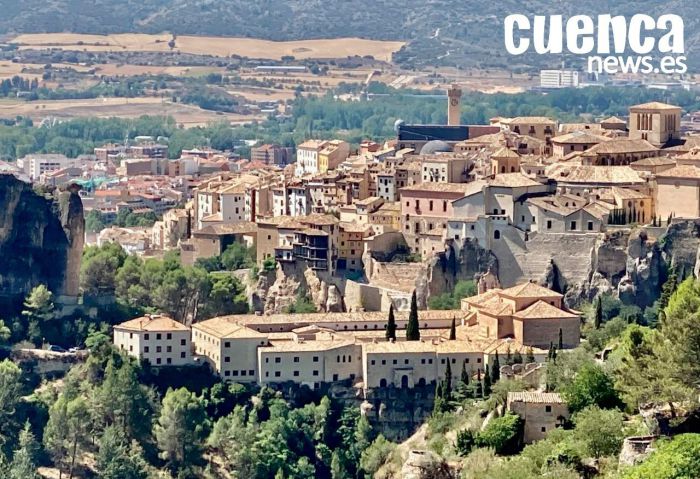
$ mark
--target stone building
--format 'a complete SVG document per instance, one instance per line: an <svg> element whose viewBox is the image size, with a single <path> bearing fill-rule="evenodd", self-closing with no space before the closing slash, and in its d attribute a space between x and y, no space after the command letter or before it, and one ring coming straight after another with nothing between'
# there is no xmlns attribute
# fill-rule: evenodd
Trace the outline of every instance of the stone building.
<svg viewBox="0 0 700 479"><path fill-rule="evenodd" d="M669 215L680 218L700 218L700 168L688 165L679 165L673 168L657 173L656 177L657 187L657 216L665 220Z"/></svg>
<svg viewBox="0 0 700 479"><path fill-rule="evenodd" d="M633 106L629 110L630 115L629 126L629 137L632 139L638 139L645 140L657 147L661 147L675 140L680 140L681 112L682 111L680 107L658 102L652 102Z"/></svg>
<svg viewBox="0 0 700 479"><path fill-rule="evenodd" d="M192 327L192 341L195 354L206 359L214 372L224 379L239 382L258 382L258 372L257 349L268 344L266 335L232 321L230 317L218 317L196 323Z"/></svg>
<svg viewBox="0 0 700 479"><path fill-rule="evenodd" d="M580 343L580 315L575 312L565 309L562 303L563 295L531 282L527 282L508 289L493 289L481 294L462 299L462 309L468 313L464 323L478 330L487 338L512 338L524 345L547 349L551 344L558 344L561 335L564 348L574 348Z"/></svg>
<svg viewBox="0 0 700 479"><path fill-rule="evenodd" d="M154 315L148 315L130 320L115 326L113 330L114 343L117 348L142 361L146 360L156 366L179 366L191 364L192 359L191 336L190 329L184 325L166 316Z"/></svg>
<svg viewBox="0 0 700 479"><path fill-rule="evenodd" d="M558 393L520 392L508 392L506 409L524 419L524 429L523 440L526 445L545 438L549 432L562 426L569 417L569 413L567 405Z"/></svg>

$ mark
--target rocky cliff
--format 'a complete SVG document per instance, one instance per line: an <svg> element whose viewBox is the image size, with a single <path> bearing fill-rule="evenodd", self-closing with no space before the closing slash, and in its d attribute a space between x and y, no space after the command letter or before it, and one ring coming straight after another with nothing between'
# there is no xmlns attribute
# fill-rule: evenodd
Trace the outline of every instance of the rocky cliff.
<svg viewBox="0 0 700 479"><path fill-rule="evenodd" d="M344 298L341 292L343 280L339 278L331 278L324 272L317 272L301 264L278 264L274 271L260 273L256 281L247 285L247 289L251 310L265 314L278 314L285 313L296 300L301 291L305 293L319 312L345 312Z"/></svg>
<svg viewBox="0 0 700 479"><path fill-rule="evenodd" d="M620 229L598 234L534 234L524 241L515 235L506 236L489 252L471 241L460 245L450 244L446 253L429 260L425 279L417 281L419 291L425 297L451 290L457 280L479 277L489 270L497 276L500 284L506 287L530 280L565 293L565 301L570 306L575 306L602 293L613 293L628 302L644 307L650 305L658 296L661 287L667 276L667 266L672 265L681 275L700 274L700 220L675 221L669 228L645 227L630 229Z"/></svg>
<svg viewBox="0 0 700 479"><path fill-rule="evenodd" d="M0 304L6 307L17 307L31 289L39 284L45 284L60 299L78 296L79 290L79 279L80 263L84 242L84 220L82 203L75 187L68 191L55 191L44 196L34 191L30 185L19 180L12 175L0 174Z"/></svg>

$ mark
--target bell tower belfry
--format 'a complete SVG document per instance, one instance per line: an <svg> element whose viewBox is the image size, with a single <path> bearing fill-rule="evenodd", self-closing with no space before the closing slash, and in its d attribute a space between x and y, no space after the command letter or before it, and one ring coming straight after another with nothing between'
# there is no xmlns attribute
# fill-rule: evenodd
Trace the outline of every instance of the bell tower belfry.
<svg viewBox="0 0 700 479"><path fill-rule="evenodd" d="M448 102L448 110L447 114L448 122L447 121L448 126L455 126L460 125L460 110L462 91L458 85L454 84L447 90Z"/></svg>

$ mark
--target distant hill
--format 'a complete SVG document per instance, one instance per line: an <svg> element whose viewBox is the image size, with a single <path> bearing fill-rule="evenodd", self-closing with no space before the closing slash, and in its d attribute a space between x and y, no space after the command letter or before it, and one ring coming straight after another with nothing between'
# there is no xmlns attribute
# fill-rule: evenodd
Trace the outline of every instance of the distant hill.
<svg viewBox="0 0 700 479"><path fill-rule="evenodd" d="M622 14L647 13L657 16L663 13L677 13L685 19L688 60L695 71L700 70L700 59L696 53L700 48L700 3L696 0L641 0L633 2L610 2L606 0L526 0L482 1L478 0L170 0L0 0L0 33L70 32L94 34L128 32L158 33L166 31L178 34L241 36L278 40L350 37L410 41L394 59L407 66L430 65L524 67L556 66L566 59L549 56L527 55L516 58L510 57L503 49L503 17L512 13L551 15L556 14L572 15L577 14L596 15L602 13Z"/></svg>

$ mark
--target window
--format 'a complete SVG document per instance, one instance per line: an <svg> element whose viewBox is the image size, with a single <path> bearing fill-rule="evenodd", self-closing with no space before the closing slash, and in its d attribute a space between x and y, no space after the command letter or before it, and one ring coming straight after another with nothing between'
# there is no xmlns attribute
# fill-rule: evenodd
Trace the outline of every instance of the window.
<svg viewBox="0 0 700 479"><path fill-rule="evenodd" d="M254 376L255 374L254 370L249 370L249 374L250 376Z"/></svg>
<svg viewBox="0 0 700 479"><path fill-rule="evenodd" d="M374 360L375 359L371 360L370 364L373 365L375 365L376 361Z"/></svg>
<svg viewBox="0 0 700 479"><path fill-rule="evenodd" d="M180 344L183 346L187 345L186 344L186 339L181 339Z"/></svg>
<svg viewBox="0 0 700 479"><path fill-rule="evenodd" d="M398 362L397 359L395 359L391 362L393 362L393 365L397 365Z"/></svg>
<svg viewBox="0 0 700 479"><path fill-rule="evenodd" d="M425 358L422 358L421 360L421 364L426 364L426 362Z"/></svg>
<svg viewBox="0 0 700 479"><path fill-rule="evenodd" d="M149 340L149 335L147 332L144 336L144 340Z"/></svg>
<svg viewBox="0 0 700 479"><path fill-rule="evenodd" d="M552 227L552 222L551 220L547 220L547 229L551 229Z"/></svg>
<svg viewBox="0 0 700 479"><path fill-rule="evenodd" d="M409 359L405 359L404 362L404 364L408 365L409 363Z"/></svg>
<svg viewBox="0 0 700 479"><path fill-rule="evenodd" d="M319 361L319 357L317 356L313 356L313 362L317 362Z"/></svg>
<svg viewBox="0 0 700 479"><path fill-rule="evenodd" d="M279 377L281 376L281 372L279 371L277 371L274 373L275 377Z"/></svg>
<svg viewBox="0 0 700 479"><path fill-rule="evenodd" d="M588 231L593 231L593 223L592 221L588 221L587 228Z"/></svg>
<svg viewBox="0 0 700 479"><path fill-rule="evenodd" d="M156 352L160 353L161 351L162 353L162 348L161 346L157 346L156 348Z"/></svg>
<svg viewBox="0 0 700 479"><path fill-rule="evenodd" d="M156 336L156 340L160 340L162 339L162 335L159 333L157 333Z"/></svg>
<svg viewBox="0 0 700 479"><path fill-rule="evenodd" d="M172 348L171 346L167 346L166 348L166 352L172 352Z"/></svg>
<svg viewBox="0 0 700 479"><path fill-rule="evenodd" d="M312 373L313 376L317 376L319 375L319 371L317 370L313 370Z"/></svg>
<svg viewBox="0 0 700 479"><path fill-rule="evenodd" d="M575 231L577 226L576 221L571 221L570 225L570 229Z"/></svg>
<svg viewBox="0 0 700 479"><path fill-rule="evenodd" d="M227 377L231 375L231 372L229 371L225 371L224 373L225 377L226 375ZM235 371L234 371L234 373L237 373ZM236 374L235 374L234 374L235 377Z"/></svg>
<svg viewBox="0 0 700 479"><path fill-rule="evenodd" d="M227 341L227 342L224 343L224 347L229 348L231 345L231 343Z"/></svg>
<svg viewBox="0 0 700 479"><path fill-rule="evenodd" d="M545 407L545 411L548 413L551 413L552 412L552 408L551 405L546 405Z"/></svg>
<svg viewBox="0 0 700 479"><path fill-rule="evenodd" d="M336 381L338 381L339 376L337 375L339 374L333 374L333 379L331 380Z"/></svg>
<svg viewBox="0 0 700 479"><path fill-rule="evenodd" d="M172 360L171 358L167 358L166 360L166 364L170 364L168 365L172 364Z"/></svg>
<svg viewBox="0 0 700 479"><path fill-rule="evenodd" d="M499 238L500 240L500 231L498 230L494 230L494 239L498 240Z"/></svg>
<svg viewBox="0 0 700 479"><path fill-rule="evenodd" d="M160 365L162 361L161 358L157 358L156 360L156 364Z"/></svg>
<svg viewBox="0 0 700 479"><path fill-rule="evenodd" d="M433 202L431 199L429 202L429 210L432 211L433 211Z"/></svg>
<svg viewBox="0 0 700 479"><path fill-rule="evenodd" d="M443 212L446 212L447 210L447 201L443 201Z"/></svg>
<svg viewBox="0 0 700 479"><path fill-rule="evenodd" d="M281 363L281 359L280 357L276 357L275 359L275 363Z"/></svg>
<svg viewBox="0 0 700 479"><path fill-rule="evenodd" d="M295 356L293 360L294 363L299 363L300 361L300 357L296 356Z"/></svg>
<svg viewBox="0 0 700 479"><path fill-rule="evenodd" d="M445 358L442 358L441 360L441 364L445 364L446 362Z"/></svg>
<svg viewBox="0 0 700 479"><path fill-rule="evenodd" d="M455 358L451 358L451 363L454 364L456 363L456 359Z"/></svg>
<svg viewBox="0 0 700 479"><path fill-rule="evenodd" d="M180 358L186 358L186 351L185 353L184 351L180 353Z"/></svg>
<svg viewBox="0 0 700 479"><path fill-rule="evenodd" d="M546 427L544 426L541 427L541 432L544 432L542 433L546 432Z"/></svg>
<svg viewBox="0 0 700 479"><path fill-rule="evenodd" d="M299 375L299 371L293 371L293 375L294 377L298 377Z"/></svg>
<svg viewBox="0 0 700 479"><path fill-rule="evenodd" d="M238 376L239 372L238 370L233 370L232 372L232 376Z"/></svg>
<svg viewBox="0 0 700 479"><path fill-rule="evenodd" d="M172 334L171 333L167 333L166 335L166 339L169 340L173 339L172 338Z"/></svg>
<svg viewBox="0 0 700 479"><path fill-rule="evenodd" d="M229 358L228 356L224 358L224 362L227 363L231 362L230 361L230 356Z"/></svg>
<svg viewBox="0 0 700 479"><path fill-rule="evenodd" d="M431 358L429 359L428 360L428 364L433 364L433 359Z"/></svg>
<svg viewBox="0 0 700 479"><path fill-rule="evenodd" d="M384 360L381 361L382 365L386 365L386 360L382 359Z"/></svg>

